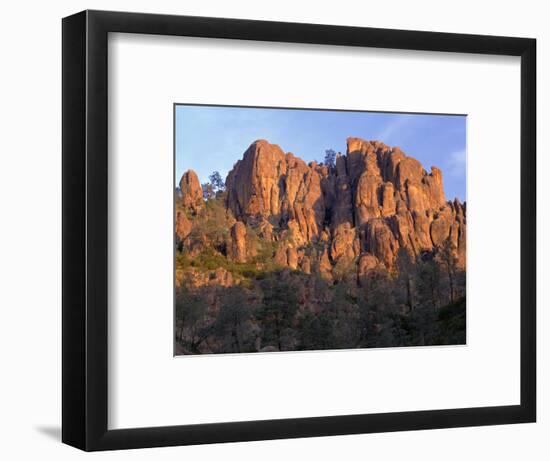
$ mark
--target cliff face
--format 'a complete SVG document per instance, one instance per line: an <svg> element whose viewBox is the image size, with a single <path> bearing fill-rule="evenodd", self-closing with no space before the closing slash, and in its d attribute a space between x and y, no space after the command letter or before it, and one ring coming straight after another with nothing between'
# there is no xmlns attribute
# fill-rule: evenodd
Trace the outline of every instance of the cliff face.
<svg viewBox="0 0 550 461"><path fill-rule="evenodd" d="M394 267L399 249L404 249L413 257L436 254L449 245L459 267L464 268L466 249L466 205L456 200L452 202L446 201L441 170L433 166L428 174L416 159L409 157L398 148L392 148L380 142L348 138L346 155L338 155L334 167L312 162L307 164L301 159L264 140L254 141L227 176L225 205L229 214L238 222L231 230L228 245L228 256L239 262L248 260L245 248L246 226L256 229L262 239L277 243L273 257L277 264L310 273L316 270L327 279L334 279L337 266L349 262L359 281L373 268L385 268L390 270ZM192 212L197 212L204 205L198 179L193 171L184 174L180 183L183 204ZM190 229L187 217L177 214L177 235L184 241Z"/></svg>
<svg viewBox="0 0 550 461"><path fill-rule="evenodd" d="M226 183L227 193L227 206L237 219L268 228L285 228L294 231L298 243L304 243L318 238L322 230L326 212L321 184L324 176L328 175L327 168L318 167L313 164L307 165L304 161L290 153L285 154L280 147L259 139L246 150L242 160L238 161L228 175Z"/></svg>
<svg viewBox="0 0 550 461"><path fill-rule="evenodd" d="M238 220L254 225L278 229L279 238L292 234L286 245L286 253L296 249L299 267L307 256L300 253L300 247L310 242L324 243L328 254L322 251L317 262L322 265L326 255L332 265L342 257L353 258L368 254L369 266L379 263L390 269L393 265L399 248L404 248L412 255L436 251L449 239L461 266L465 265L466 217L466 206L457 200L450 202L445 201L441 171L433 166L428 174L416 159L407 156L398 148L391 148L380 142L371 142L356 138L348 138L346 155L338 155L334 169L314 163L307 164L290 153L285 154L279 147L262 140L254 142L246 151L242 160L237 162L227 178L227 207Z"/></svg>

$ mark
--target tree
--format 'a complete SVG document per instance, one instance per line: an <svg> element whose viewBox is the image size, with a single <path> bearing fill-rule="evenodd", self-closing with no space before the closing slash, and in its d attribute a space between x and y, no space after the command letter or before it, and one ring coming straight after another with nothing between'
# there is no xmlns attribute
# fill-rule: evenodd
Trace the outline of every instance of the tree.
<svg viewBox="0 0 550 461"><path fill-rule="evenodd" d="M362 288L358 293L359 320L361 329L360 347L380 347L403 346L407 345L409 340L406 328L406 317L411 314L405 314L401 312L402 304L400 305L397 300L398 295L395 277L382 267L369 271L369 275L362 280Z"/></svg>
<svg viewBox="0 0 550 461"><path fill-rule="evenodd" d="M212 250L225 255L225 251L227 240L230 234L229 230L232 224L226 212L225 205L222 200L211 199L206 201L206 205L201 211L199 216L194 219L192 228L187 240L188 244L188 248L192 248L196 251L200 249L207 253Z"/></svg>
<svg viewBox="0 0 550 461"><path fill-rule="evenodd" d="M439 264L432 258L419 261L416 273L416 283L419 301L419 304L423 306L428 306L435 310L441 304L441 270Z"/></svg>
<svg viewBox="0 0 550 461"><path fill-rule="evenodd" d="M407 324L409 337L409 345L432 345L438 343L437 339L439 332L439 326L437 320L437 311L428 306L420 306L410 313L407 320Z"/></svg>
<svg viewBox="0 0 550 461"><path fill-rule="evenodd" d="M456 279L458 268L458 260L456 256L456 247L448 238L444 243L438 255L438 257L443 269L447 275L449 288L449 302L452 303L456 300Z"/></svg>
<svg viewBox="0 0 550 461"><path fill-rule="evenodd" d="M336 165L336 152L331 149L327 149L329 150L325 150L324 164L328 166L329 170L333 171L335 169Z"/></svg>
<svg viewBox="0 0 550 461"><path fill-rule="evenodd" d="M218 171L214 171L209 177L210 184L212 185L212 188L215 193L219 192L223 192L225 189L225 183L222 177Z"/></svg>
<svg viewBox="0 0 550 461"><path fill-rule="evenodd" d="M245 290L237 285L224 290L219 312L216 319L213 330L219 342L219 352L241 352L252 351L255 337L251 321L252 317L252 308L246 294Z"/></svg>
<svg viewBox="0 0 550 461"><path fill-rule="evenodd" d="M332 340L333 326L331 321L327 314L323 312L315 314L308 310L304 314L300 319L298 331L299 331L299 339L300 343L299 348L302 350L329 349L332 345Z"/></svg>
<svg viewBox="0 0 550 461"><path fill-rule="evenodd" d="M402 303L406 305L409 312L413 310L415 306L415 293L414 280L415 264L408 250L403 247L400 247L397 253L396 262L396 266L398 273L397 278L397 282Z"/></svg>
<svg viewBox="0 0 550 461"><path fill-rule="evenodd" d="M294 288L287 281L280 279L280 274L271 274L260 282L260 287L263 293L263 298L262 303L257 312L257 319L262 329L262 344L270 345L274 345L280 350L292 350L292 337L294 333L292 329L292 324L296 313L298 309L298 297Z"/></svg>
<svg viewBox="0 0 550 461"><path fill-rule="evenodd" d="M328 348L354 348L358 345L361 335L360 311L357 302L357 293L355 281L340 283L332 288L332 299L324 308L331 320L331 334L326 336L332 341Z"/></svg>
<svg viewBox="0 0 550 461"><path fill-rule="evenodd" d="M205 302L199 294L192 292L188 289L184 287L180 287L176 293L176 323L179 327L178 336L178 341L183 345L187 346L192 352L197 353L199 345L204 341L205 337L202 327L206 309Z"/></svg>
<svg viewBox="0 0 550 461"><path fill-rule="evenodd" d="M215 193L213 186L210 182L205 183L201 184L202 191L204 200L208 200L214 197Z"/></svg>

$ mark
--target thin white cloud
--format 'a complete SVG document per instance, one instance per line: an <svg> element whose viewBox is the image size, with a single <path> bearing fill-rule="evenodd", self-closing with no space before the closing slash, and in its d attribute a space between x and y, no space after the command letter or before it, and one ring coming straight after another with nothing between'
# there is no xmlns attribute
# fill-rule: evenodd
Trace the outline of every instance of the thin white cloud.
<svg viewBox="0 0 550 461"><path fill-rule="evenodd" d="M450 153L448 157L447 164L447 171L452 175L456 177L464 177L466 172L466 149L461 149Z"/></svg>
<svg viewBox="0 0 550 461"><path fill-rule="evenodd" d="M381 141L385 143L390 144L395 140L397 136L402 136L405 128L413 121L413 117L406 115L399 115L386 125L382 131L378 134L377 138Z"/></svg>

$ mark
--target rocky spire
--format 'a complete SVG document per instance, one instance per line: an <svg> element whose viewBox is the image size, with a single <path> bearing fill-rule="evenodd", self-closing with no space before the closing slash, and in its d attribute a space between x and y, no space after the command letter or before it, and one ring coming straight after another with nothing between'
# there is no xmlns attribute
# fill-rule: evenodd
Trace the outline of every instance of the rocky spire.
<svg viewBox="0 0 550 461"><path fill-rule="evenodd" d="M399 249L404 247L412 257L427 253L435 254L449 241L460 265L465 266L466 240L466 205L457 200L450 202L446 201L441 170L433 166L428 173L417 159L406 155L399 147L390 147L379 141L368 141L353 137L347 139L347 151L345 155L337 155L334 168L312 162L308 164L298 157L265 140L258 140L252 143L229 173L226 182L226 207L236 220L261 230L261 234L280 243L276 259L282 264L294 268L305 267L330 272L328 264L335 266L341 258L355 262L359 278L363 272L377 266L392 269ZM202 205L202 195L196 174L190 170L182 178L180 185L184 204L194 211ZM246 257L243 247L244 226L238 225L231 230L235 241L232 247L233 258L243 262ZM311 244L315 244L315 252L310 252Z"/></svg>
<svg viewBox="0 0 550 461"><path fill-rule="evenodd" d="M197 212L204 204L202 190L197 174L192 170L188 170L181 177L179 184L183 206L193 212Z"/></svg>

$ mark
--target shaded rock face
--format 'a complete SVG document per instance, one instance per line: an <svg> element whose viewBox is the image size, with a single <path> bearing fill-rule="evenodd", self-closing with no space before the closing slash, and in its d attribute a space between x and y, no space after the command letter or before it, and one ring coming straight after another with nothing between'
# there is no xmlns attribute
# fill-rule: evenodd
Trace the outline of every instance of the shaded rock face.
<svg viewBox="0 0 550 461"><path fill-rule="evenodd" d="M247 253L246 249L247 245L246 240L246 227L241 221L237 221L231 229L231 237L230 252L229 256L234 260L238 262L245 262L246 260Z"/></svg>
<svg viewBox="0 0 550 461"><path fill-rule="evenodd" d="M180 191L182 202L184 207L194 212L196 212L201 209L204 205L202 189L197 175L193 170L189 170L183 174L179 184Z"/></svg>
<svg viewBox="0 0 550 461"><path fill-rule="evenodd" d="M274 256L275 262L281 266L285 266L291 269L298 269L299 256L298 251L292 246L280 246L276 252ZM300 258L303 262L304 272L308 273L307 272L308 267L306 259Z"/></svg>
<svg viewBox="0 0 550 461"><path fill-rule="evenodd" d="M249 256L246 251L246 226L254 227L263 240L277 242L278 247L273 257L277 264L308 273L318 271L324 278L331 279L335 267L341 259L354 262L359 283L372 270L382 268L392 271L399 248L405 248L412 257L428 252L435 255L449 242L460 267L464 269L466 258L466 204L459 201L447 202L444 194L442 173L437 167L431 167L429 174L416 159L408 156L397 147L392 148L378 141L368 141L358 138L348 138L346 155L337 154L334 168L312 162L308 164L298 157L265 140L253 142L226 177L226 209L238 221L231 230L230 257L239 262L245 262ZM190 171L181 178L180 187L184 204L193 210L200 208L202 201L199 182L194 172ZM177 217L177 234L183 236L189 230L184 217Z"/></svg>
<svg viewBox="0 0 550 461"><path fill-rule="evenodd" d="M188 237L191 232L192 228L192 224L183 211L178 211L176 214L176 236L179 241L184 241Z"/></svg>
<svg viewBox="0 0 550 461"><path fill-rule="evenodd" d="M333 261L336 261L342 257L352 259L360 254L360 242L355 230L351 226L349 222L346 222L339 225L334 232L330 248L330 254Z"/></svg>

